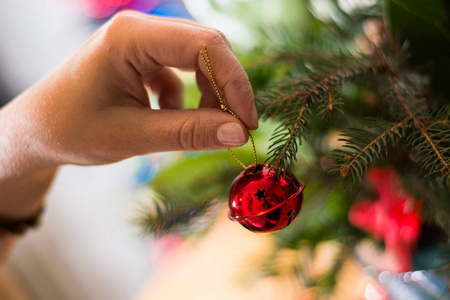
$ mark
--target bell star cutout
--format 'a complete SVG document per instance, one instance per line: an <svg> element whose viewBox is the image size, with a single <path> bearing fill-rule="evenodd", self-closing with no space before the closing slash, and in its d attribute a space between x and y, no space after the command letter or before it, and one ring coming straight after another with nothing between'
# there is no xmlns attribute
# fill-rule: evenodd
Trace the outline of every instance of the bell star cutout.
<svg viewBox="0 0 450 300"><path fill-rule="evenodd" d="M379 240L384 240L387 252L394 257L400 268L397 272L404 272L412 269L412 256L411 252L416 245L420 232L422 222L419 215L420 201L417 201L401 189L397 175L393 169L388 167L370 170L366 176L366 181L373 191L378 195L378 199L360 199L352 206L349 212L349 222L354 226L363 230L372 235Z"/></svg>

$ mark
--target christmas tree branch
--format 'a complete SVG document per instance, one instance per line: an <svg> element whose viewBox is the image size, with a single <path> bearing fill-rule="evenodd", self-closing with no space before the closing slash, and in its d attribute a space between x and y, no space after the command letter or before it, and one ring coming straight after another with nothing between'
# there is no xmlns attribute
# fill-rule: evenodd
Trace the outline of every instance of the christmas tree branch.
<svg viewBox="0 0 450 300"><path fill-rule="evenodd" d="M343 177L347 177L349 172L349 171L355 163L356 162L372 147L377 143L387 136L393 133L398 129L405 125L410 119L409 117L406 118L392 127L375 138L353 157L349 156L345 157L346 160L350 161L347 165L340 169L340 173Z"/></svg>
<svg viewBox="0 0 450 300"><path fill-rule="evenodd" d="M411 119L413 119L415 124L421 124L421 121L417 118L415 116L412 112L408 104L407 103L406 99L400 91L398 86L395 80L394 76L392 72L389 72L388 78L390 83L397 98Z"/></svg>
<svg viewBox="0 0 450 300"><path fill-rule="evenodd" d="M178 235L188 235L195 231L200 231L209 225L212 218L216 212L215 207L217 203L214 201L204 201L198 204L184 205L180 205L166 197L162 201L162 197L155 197L152 205L142 210L141 214L134 221L139 224L144 235L152 234L157 238L159 238L170 233L174 233ZM198 221L199 218L203 218L203 222Z"/></svg>
<svg viewBox="0 0 450 300"><path fill-rule="evenodd" d="M429 125L438 124L450 124L450 120L428 120L424 122L427 124L431 124Z"/></svg>
<svg viewBox="0 0 450 300"><path fill-rule="evenodd" d="M347 138L339 140L346 142L343 149L336 149L332 151L330 158L338 162L338 164L331 166L330 172L339 172L343 178L349 178L353 185L356 177L362 180L368 168L375 163L375 160L381 159L383 154L387 155L388 141L393 145L404 136L405 129L411 120L408 116L401 121L393 125L392 123L379 120L375 121L370 127L374 128L371 130L356 128L349 128L341 134Z"/></svg>
<svg viewBox="0 0 450 300"><path fill-rule="evenodd" d="M277 98L269 102L259 106L259 109L264 109L269 106L282 102L294 99L300 96L304 96L305 99L309 99L308 98L311 94L310 92L304 91L295 91L293 94L279 98ZM269 116L267 117L271 117L273 116Z"/></svg>
<svg viewBox="0 0 450 300"><path fill-rule="evenodd" d="M321 75L311 73L310 77L297 79L293 82L279 85L275 87L279 92L277 94L283 93L281 97L273 97L274 93L270 94L270 91L264 95L258 97L258 109L262 118L278 118L282 120L282 123L272 136L273 143L269 150L269 165L276 170L277 176L289 169L290 165L296 161L296 156L303 133L307 127L308 120L305 116L309 110L309 106L317 101L321 101L318 107L318 115L322 117L326 116L336 108L337 111L341 111L339 97L341 93L340 85L345 80L371 72L378 72L388 70L385 61L368 64L363 64L359 62L356 66L354 61L351 61L353 65L343 68L333 69ZM295 90L287 94L282 92L283 89L289 91L291 85ZM292 110L292 106L299 107L299 110Z"/></svg>
<svg viewBox="0 0 450 300"><path fill-rule="evenodd" d="M278 161L274 168L276 171L281 170L280 168L283 161L290 146L295 135L295 133L304 115L308 103L306 100L308 98L306 98L300 110L299 114L294 125L291 130L288 138L282 151L281 150L281 154L276 157Z"/></svg>
<svg viewBox="0 0 450 300"><path fill-rule="evenodd" d="M343 100L341 96L342 92L341 84L335 84L327 90L326 97L320 100L317 106L317 115L322 119L327 119L332 120L337 113L343 113L343 104L344 106Z"/></svg>
<svg viewBox="0 0 450 300"><path fill-rule="evenodd" d="M308 52L292 52L286 51L273 54L268 54L259 58L255 60L252 55L250 62L246 63L245 61L243 64L245 69L250 69L257 68L263 66L281 62L291 62L295 63L307 61L329 61L334 60L339 58L334 54L327 53L319 51L315 49Z"/></svg>
<svg viewBox="0 0 450 300"><path fill-rule="evenodd" d="M330 90L327 91L328 97L328 107L329 111L332 111L333 109L333 104L334 100L333 102L334 97L332 97L332 94Z"/></svg>
<svg viewBox="0 0 450 300"><path fill-rule="evenodd" d="M347 79L349 79L357 75L365 74L371 71L376 72L386 70L387 66L385 62L383 62L372 65L355 66L342 69L338 69L330 71L324 77L316 76L320 80L316 81L311 79L309 80L316 82L313 86L306 89L308 90L295 91L290 95L280 98L278 98L261 105L259 109L263 109L269 106L282 102L293 99L299 96L303 96L308 100L306 101L311 101L311 97L316 94L318 94L322 91L328 91L330 86L334 83L341 82ZM302 77L298 83L305 83L306 79Z"/></svg>
<svg viewBox="0 0 450 300"><path fill-rule="evenodd" d="M450 170L450 165L444 159L442 155L438 149L435 144L430 137L423 127L419 128L419 129L421 133L425 138L430 145L433 150L441 162L444 167L441 170L441 172L449 172Z"/></svg>
<svg viewBox="0 0 450 300"><path fill-rule="evenodd" d="M444 159L443 155L440 151L427 132L423 123L419 118L415 116L408 104L406 99L400 90L398 85L394 77L393 73L389 73L388 78L396 97L400 102L409 116L413 121L414 125L420 132L430 146L433 151L442 165L441 172L443 173L445 172L450 173L450 164Z"/></svg>

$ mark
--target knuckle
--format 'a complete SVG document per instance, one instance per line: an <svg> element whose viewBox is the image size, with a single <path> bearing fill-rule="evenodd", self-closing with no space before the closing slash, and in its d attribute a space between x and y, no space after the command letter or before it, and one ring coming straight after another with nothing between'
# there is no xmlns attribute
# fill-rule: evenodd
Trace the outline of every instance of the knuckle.
<svg viewBox="0 0 450 300"><path fill-rule="evenodd" d="M132 26L136 20L136 17L134 13L130 11L121 11L113 16L109 22L107 22L103 28L103 36L104 40L109 41L114 38L121 34Z"/></svg>
<svg viewBox="0 0 450 300"><path fill-rule="evenodd" d="M124 25L136 18L136 16L134 12L129 10L124 10L115 14L111 20L110 24L120 25Z"/></svg>
<svg viewBox="0 0 450 300"><path fill-rule="evenodd" d="M219 30L212 28L209 28L205 29L205 37L206 43L207 45L214 44L226 44L228 43L226 38L224 34Z"/></svg>
<svg viewBox="0 0 450 300"><path fill-rule="evenodd" d="M205 147L205 140L199 120L193 117L190 117L183 122L180 128L179 133L178 139L180 147L184 150L199 150Z"/></svg>
<svg viewBox="0 0 450 300"><path fill-rule="evenodd" d="M106 62L108 67L112 68L112 71L119 71L114 68L119 65L114 63L123 58L123 54L130 53L129 58L135 51L133 47L134 45L133 41L135 36L133 30L138 24L138 19L133 12L124 11L118 13L109 20L99 31L94 34L92 41L94 47L89 48L93 53L97 53L100 55L94 57L99 57L102 62Z"/></svg>
<svg viewBox="0 0 450 300"><path fill-rule="evenodd" d="M226 70L222 77L227 79L220 88L225 91L229 90L238 91L242 95L248 96L249 94L253 95L250 82L244 78L234 76L232 75L237 73L235 71L234 74L231 70Z"/></svg>
<svg viewBox="0 0 450 300"><path fill-rule="evenodd" d="M234 78L233 78L226 82L223 88L224 89L230 88L236 90L241 90L247 84L241 80Z"/></svg>
<svg viewBox="0 0 450 300"><path fill-rule="evenodd" d="M193 150L195 149L194 144L194 133L196 129L195 122L191 117L183 122L178 133L179 133L178 139L180 147L184 150Z"/></svg>
<svg viewBox="0 0 450 300"><path fill-rule="evenodd" d="M106 32L111 33L113 33L118 30L122 30L123 27L124 29L124 24L128 22L130 17L122 12L121 12L117 14L107 23L106 24Z"/></svg>

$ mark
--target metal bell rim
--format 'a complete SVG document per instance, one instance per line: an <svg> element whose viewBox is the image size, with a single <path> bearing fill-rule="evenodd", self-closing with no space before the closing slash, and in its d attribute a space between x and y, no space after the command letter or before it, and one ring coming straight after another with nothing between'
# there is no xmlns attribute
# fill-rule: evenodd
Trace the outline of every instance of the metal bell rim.
<svg viewBox="0 0 450 300"><path fill-rule="evenodd" d="M298 190L288 198L287 199L268 209L258 213L248 216L242 217L234 215L234 212L230 209L228 213L228 215L229 219L233 221L240 222L251 220L251 219L256 218L274 211L292 201L303 191L305 187L305 183L302 181L298 180L299 186Z"/></svg>

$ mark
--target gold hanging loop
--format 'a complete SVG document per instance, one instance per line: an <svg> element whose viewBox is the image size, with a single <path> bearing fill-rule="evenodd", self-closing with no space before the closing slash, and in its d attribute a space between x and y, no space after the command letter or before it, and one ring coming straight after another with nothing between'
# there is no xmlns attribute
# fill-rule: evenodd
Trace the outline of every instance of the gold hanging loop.
<svg viewBox="0 0 450 300"><path fill-rule="evenodd" d="M235 117L240 121L241 121L239 117L225 104L221 95L217 84L215 78L212 68L207 49L206 45L203 45L203 50L200 50L200 54L207 68L210 77L214 87L215 92L220 102L220 106L223 111L229 113ZM249 137L251 141L253 152L255 164L257 164L257 158L256 149L255 145L254 140L248 128L246 127ZM246 170L246 167L237 157L233 151L229 147L228 150L237 162Z"/></svg>

